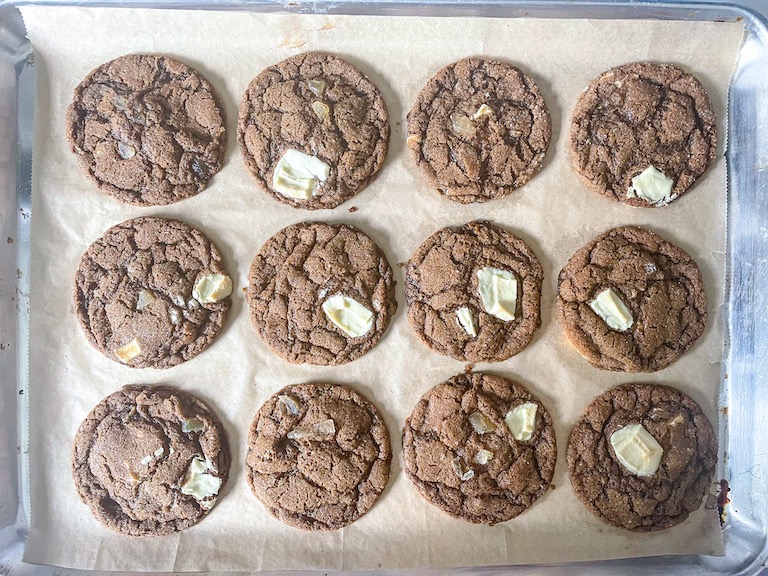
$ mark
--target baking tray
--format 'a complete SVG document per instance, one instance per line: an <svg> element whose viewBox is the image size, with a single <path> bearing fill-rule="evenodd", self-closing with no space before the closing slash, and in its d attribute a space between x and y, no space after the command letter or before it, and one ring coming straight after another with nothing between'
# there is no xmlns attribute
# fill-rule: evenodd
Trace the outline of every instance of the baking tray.
<svg viewBox="0 0 768 576"><path fill-rule="evenodd" d="M316 2L224 1L220 2L138 1L113 0L87 3L92 6L173 8L340 14L503 17L744 21L746 32L729 92L727 150L729 184L726 263L727 281L723 318L726 344L722 366L720 426L721 450L717 477L729 479L731 500L724 529L725 557L677 556L570 564L458 569L440 572L459 575L504 574L558 575L563 574L678 574L759 574L768 559L768 450L763 449L763 435L768 439L768 392L763 390L761 376L768 371L768 287L762 289L768 274L768 153L768 26L761 16L737 6L711 3L621 2L543 2L437 0L385 2L348 0ZM36 81L34 60L17 6L23 4L54 5L83 5L68 1L0 2L0 574L66 575L81 572L21 563L28 525L26 404L29 362L46 359L28 357L28 345L32 135ZM370 574L426 574L431 570L372 571Z"/></svg>

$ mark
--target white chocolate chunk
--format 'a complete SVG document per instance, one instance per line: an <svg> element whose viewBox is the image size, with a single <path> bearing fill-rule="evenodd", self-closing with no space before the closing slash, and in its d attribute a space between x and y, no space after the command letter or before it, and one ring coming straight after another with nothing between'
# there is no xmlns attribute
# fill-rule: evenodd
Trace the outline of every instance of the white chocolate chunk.
<svg viewBox="0 0 768 576"><path fill-rule="evenodd" d="M651 476L658 470L663 453L663 449L652 435L640 424L630 424L616 431L610 436L610 442L620 463L632 473L638 476Z"/></svg>
<svg viewBox="0 0 768 576"><path fill-rule="evenodd" d="M469 117L456 113L450 114L452 132L469 137L473 137L476 132L476 128L472 121Z"/></svg>
<svg viewBox="0 0 768 576"><path fill-rule="evenodd" d="M359 337L364 335L373 328L374 314L364 306L353 299L340 294L336 294L328 298L322 305L323 310L325 314L331 322L351 337Z"/></svg>
<svg viewBox="0 0 768 576"><path fill-rule="evenodd" d="M204 423L200 420L196 418L190 418L183 421L181 427L183 433L197 432L202 430L204 427Z"/></svg>
<svg viewBox="0 0 768 576"><path fill-rule="evenodd" d="M302 199L307 199L316 194L319 185L327 180L330 174L330 166L318 158L293 149L288 149L281 157L274 170L272 182L273 188L279 193L289 198Z"/></svg>
<svg viewBox="0 0 768 576"><path fill-rule="evenodd" d="M603 320L611 329L619 331L627 331L633 324L633 318L630 311L622 301L616 292L609 288L600 293L590 304L593 311L600 316Z"/></svg>
<svg viewBox="0 0 768 576"><path fill-rule="evenodd" d="M314 95L321 98L326 87L326 83L321 79L313 79L308 81L308 88Z"/></svg>
<svg viewBox="0 0 768 576"><path fill-rule="evenodd" d="M148 290L142 289L139 293L136 306L136 310L141 311L150 305L157 300L157 299L153 292Z"/></svg>
<svg viewBox="0 0 768 576"><path fill-rule="evenodd" d="M535 429L536 417L538 408L537 404L528 402L517 406L506 414L505 418L505 422L513 436L518 441L524 442L530 440Z"/></svg>
<svg viewBox="0 0 768 576"><path fill-rule="evenodd" d="M316 438L318 435L323 436L327 436L335 434L336 430L334 421L332 419L328 419L315 424L310 427L298 427L287 433L287 438L296 440L306 438Z"/></svg>
<svg viewBox="0 0 768 576"><path fill-rule="evenodd" d="M475 474L473 469L464 470L461 461L459 457L453 459L453 466L454 470L459 478L463 481L467 481L473 478Z"/></svg>
<svg viewBox="0 0 768 576"><path fill-rule="evenodd" d="M472 316L471 311L468 307L463 307L456 310L457 320L460 326L465 330L467 334L473 338L477 336L476 330Z"/></svg>
<svg viewBox="0 0 768 576"><path fill-rule="evenodd" d="M514 320L517 302L517 278L512 272L491 267L484 267L477 271L478 285L478 291L484 308L491 315L504 321Z"/></svg>
<svg viewBox="0 0 768 576"><path fill-rule="evenodd" d="M209 473L212 468L209 462L198 456L194 456L189 465L179 490L184 494L193 496L205 508L211 508L221 487L222 481L220 477Z"/></svg>
<svg viewBox="0 0 768 576"><path fill-rule="evenodd" d="M231 278L227 275L215 274L209 274L201 277L194 286L192 294L193 298L203 304L218 302L232 294L233 287Z"/></svg>
<svg viewBox="0 0 768 576"><path fill-rule="evenodd" d="M655 204L660 206L669 203L672 199L672 191L674 182L653 166L649 166L640 174L632 178L632 184L627 191L627 197L631 198L638 197L643 199L650 203Z"/></svg>
<svg viewBox="0 0 768 576"><path fill-rule="evenodd" d="M154 458L150 455L147 455L141 459L140 463L145 466L151 463Z"/></svg>
<svg viewBox="0 0 768 576"><path fill-rule="evenodd" d="M164 452L164 448L163 447L159 447L158 449L154 451L154 456L159 458L160 457L162 456Z"/></svg>
<svg viewBox="0 0 768 576"><path fill-rule="evenodd" d="M486 465L493 457L493 452L483 449L479 450L474 459L475 462L481 465Z"/></svg>
<svg viewBox="0 0 768 576"><path fill-rule="evenodd" d="M128 362L139 355L142 351L137 339L134 338L133 340L121 347L115 350L115 354L121 362L127 363Z"/></svg>
<svg viewBox="0 0 768 576"><path fill-rule="evenodd" d="M482 116L489 115L493 114L493 109L486 104L482 104L474 114L473 114L472 118L475 119L481 118Z"/></svg>
<svg viewBox="0 0 768 576"><path fill-rule="evenodd" d="M131 159L136 155L136 151L134 147L128 144L122 142L118 142L117 146L119 155L124 159Z"/></svg>
<svg viewBox="0 0 768 576"><path fill-rule="evenodd" d="M477 433L481 435L496 429L496 425L481 412L477 411L467 416L472 427Z"/></svg>
<svg viewBox="0 0 768 576"><path fill-rule="evenodd" d="M284 406L290 414L294 415L298 415L300 412L300 407L298 401L290 395L284 394L278 396L278 403Z"/></svg>
<svg viewBox="0 0 768 576"><path fill-rule="evenodd" d="M324 120L330 113L330 109L328 105L320 101L313 101L311 106L315 114L320 121Z"/></svg>

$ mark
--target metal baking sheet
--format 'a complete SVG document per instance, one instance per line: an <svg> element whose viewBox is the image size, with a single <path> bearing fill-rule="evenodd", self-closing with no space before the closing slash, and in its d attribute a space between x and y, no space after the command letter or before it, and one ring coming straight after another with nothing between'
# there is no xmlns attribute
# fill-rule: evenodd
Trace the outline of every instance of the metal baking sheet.
<svg viewBox="0 0 768 576"><path fill-rule="evenodd" d="M766 304L760 291L768 260L768 220L762 196L765 188L768 147L768 103L760 99L768 84L765 64L768 53L768 30L761 18L740 8L713 5L645 3L641 5L589 2L494 3L404 2L378 3L317 3L294 5L260 2L248 3L193 4L199 8L361 14L575 18L654 18L684 20L744 20L747 30L730 93L728 115L729 204L727 261L729 284L725 314L728 346L725 353L721 391L721 456L718 476L729 479L732 489L728 520L724 533L726 554L723 558L688 556L567 565L454 570L458 574L514 573L549 574L589 573L594 574L756 574L766 560L766 457L758 438L766 429L766 393L761 393L759 376L764 372ZM20 562L27 526L26 437L23 418L28 365L27 342L29 249L31 142L35 82L34 63L18 12L10 5L0 6L0 215L3 233L0 237L0 371L3 375L0 391L0 573L69 574L49 567L25 565ZM181 7L180 3L138 2L134 6ZM125 2L104 2L97 5L124 6Z"/></svg>

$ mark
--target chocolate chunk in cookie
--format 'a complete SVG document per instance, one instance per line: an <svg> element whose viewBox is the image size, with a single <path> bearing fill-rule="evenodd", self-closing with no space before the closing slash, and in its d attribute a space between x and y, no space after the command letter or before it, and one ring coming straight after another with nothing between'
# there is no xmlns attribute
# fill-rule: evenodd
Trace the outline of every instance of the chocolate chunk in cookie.
<svg viewBox="0 0 768 576"><path fill-rule="evenodd" d="M307 363L321 365L338 365L352 361L364 354L380 340L397 308L392 271L383 253L367 235L353 226L321 223L317 222L292 225L280 231L264 244L251 265L247 294L252 322L261 337L277 355L293 363Z"/></svg>
<svg viewBox="0 0 768 576"><path fill-rule="evenodd" d="M217 247L198 230L176 220L146 217L133 219L114 226L90 246L81 259L75 278L74 308L86 336L92 345L109 358L135 368L167 368L181 363L195 356L209 346L222 328L231 303L232 281L224 269Z"/></svg>
<svg viewBox="0 0 768 576"><path fill-rule="evenodd" d="M291 57L262 71L250 84L242 99L238 123L238 140L244 161L260 188L276 199L291 206L310 210L335 207L355 195L371 182L382 167L388 149L389 129L387 108L377 87L361 72L349 63L335 56L318 53L305 53Z"/></svg>
<svg viewBox="0 0 768 576"><path fill-rule="evenodd" d="M474 523L495 524L516 517L528 508L548 490L553 476L556 459L556 442L552 419L543 404L524 387L506 378L478 373L458 375L434 387L422 396L403 428L403 455L406 473L423 497L432 504L453 516Z"/></svg>
<svg viewBox="0 0 768 576"><path fill-rule="evenodd" d="M98 520L110 529L129 536L153 536L166 535L183 530L199 522L214 506L228 477L230 464L230 456L223 426L207 406L194 396L168 387L135 385L126 387L102 400L89 414L80 426L74 440L72 458L73 475L79 496Z"/></svg>
<svg viewBox="0 0 768 576"><path fill-rule="evenodd" d="M559 274L557 310L559 319L571 343L595 367L607 370L631 372L653 372L667 367L689 349L704 331L707 316L705 292L701 273L697 265L685 251L652 232L636 227L619 227L600 235L573 255Z"/></svg>
<svg viewBox="0 0 768 576"><path fill-rule="evenodd" d="M484 221L474 221L457 228L444 228L429 237L419 248L407 264L405 293L408 306L408 319L416 335L434 351L464 361L502 361L518 353L530 343L536 330L540 325L540 297L544 272L535 254L525 242L503 229Z"/></svg>
<svg viewBox="0 0 768 576"><path fill-rule="evenodd" d="M66 119L68 139L82 169L101 190L126 203L142 206L165 205L195 195L205 188L209 180L222 167L225 149L225 132L222 106L210 83L199 73L185 64L167 56L145 55L127 55L103 64L90 73L76 88Z"/></svg>
<svg viewBox="0 0 768 576"><path fill-rule="evenodd" d="M288 386L271 397L259 410L250 428L246 461L246 474L253 492L272 515L288 525L307 530L335 530L350 524L368 512L380 496L389 478L391 455L389 435L383 420L374 406L360 394L345 386L311 383Z"/></svg>
<svg viewBox="0 0 768 576"><path fill-rule="evenodd" d="M523 185L540 170L551 136L550 115L536 83L516 68L506 63L488 59L466 58L443 68L431 79L420 93L408 117L408 147L412 157L431 186L451 200L462 203L482 202L504 196Z"/></svg>
<svg viewBox="0 0 768 576"><path fill-rule="evenodd" d="M639 62L614 68L594 79L580 97L573 113L570 138L570 146L573 165L587 185L604 196L632 206L657 207L666 205L685 193L706 170L715 158L717 138L716 118L708 96L697 79L676 66Z"/></svg>
<svg viewBox="0 0 768 576"><path fill-rule="evenodd" d="M717 460L718 443L715 431L697 403L679 390L666 386L647 384L626 384L608 390L591 403L570 434L567 455L571 483L578 498L593 513L608 524L636 532L643 532L666 529L684 521L690 513L698 509L711 486Z"/></svg>

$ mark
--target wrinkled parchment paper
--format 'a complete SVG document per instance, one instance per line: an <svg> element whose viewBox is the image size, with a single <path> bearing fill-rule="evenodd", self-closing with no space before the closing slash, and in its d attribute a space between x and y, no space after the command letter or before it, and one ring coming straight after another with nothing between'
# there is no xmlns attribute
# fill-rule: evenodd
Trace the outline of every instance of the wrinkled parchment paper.
<svg viewBox="0 0 768 576"><path fill-rule="evenodd" d="M88 569L142 571L409 568L552 562L685 553L722 554L722 543L715 511L701 509L680 526L657 534L634 534L606 526L584 509L571 492L564 455L568 433L588 402L612 385L636 381L672 384L692 395L715 423L723 337L719 307L723 300L726 197L723 151L727 86L742 34L741 24L714 23L311 16L240 13L30 7L22 9L35 51L38 80L34 158L30 416L32 523L25 561ZM471 525L451 518L422 500L402 471L400 440L402 423L424 391L464 369L464 364L430 352L409 329L402 299L402 263L436 229L484 217L511 229L535 249L547 274L542 295L543 323L530 347L506 362L475 367L519 380L541 398L555 418L559 453L553 489L517 519L492 527ZM208 77L225 103L229 143L226 164L204 193L171 206L144 209L123 205L98 191L81 173L65 141L64 116L75 86L94 66L131 51L165 53L185 60ZM167 383L194 393L208 402L225 423L234 455L230 479L211 514L197 526L171 537L134 539L113 534L98 523L77 497L70 472L70 446L79 423L99 400L128 383ZM237 288L225 330L211 348L188 363L165 371L129 369L105 358L89 346L72 311L71 286L81 253L111 225L139 215L173 216L203 229L219 246ZM236 108L249 80L263 68L295 53L316 49L335 52L359 67L382 89L393 125L389 155L379 179L336 210L310 213L279 204L255 188L235 145ZM568 164L566 138L572 107L589 80L611 66L644 59L682 64L700 78L715 104L721 134L719 159L693 191L667 208L652 210L628 208L586 190ZM275 521L251 494L243 471L247 427L259 406L283 385L316 380L349 384L375 401L388 423L394 449L391 480L380 500L366 516L344 529L327 533L304 533ZM595 370L570 347L554 317L557 272L578 247L608 228L623 224L644 225L685 248L701 266L709 296L709 321L705 333L692 350L670 368L651 375L614 374ZM290 365L272 354L251 326L242 292L252 258L271 235L288 224L314 219L357 224L381 246L395 269L400 307L384 339L366 356L348 365L330 368ZM406 154L404 117L421 87L443 65L469 55L493 56L515 63L539 84L553 117L553 138L541 174L506 199L470 206L454 204L427 188Z"/></svg>

